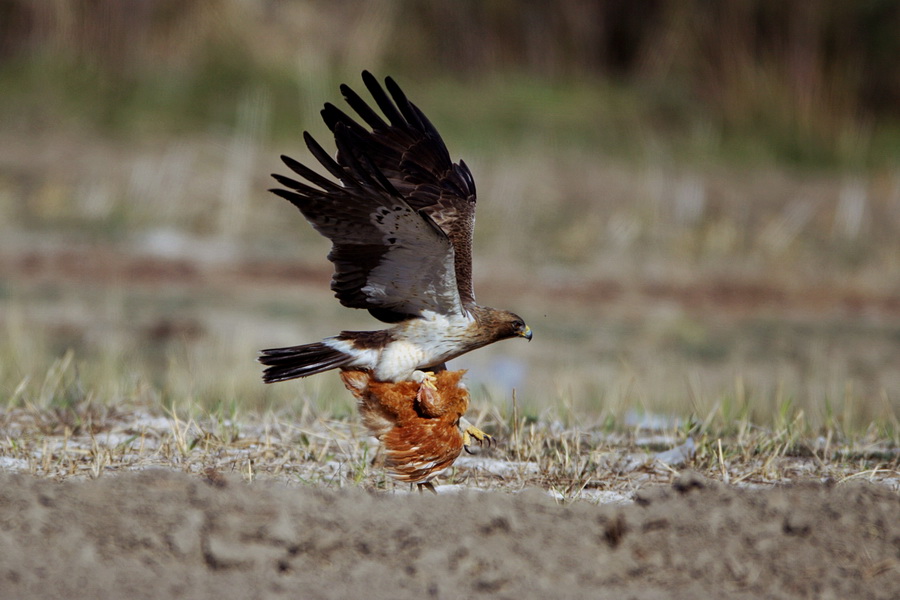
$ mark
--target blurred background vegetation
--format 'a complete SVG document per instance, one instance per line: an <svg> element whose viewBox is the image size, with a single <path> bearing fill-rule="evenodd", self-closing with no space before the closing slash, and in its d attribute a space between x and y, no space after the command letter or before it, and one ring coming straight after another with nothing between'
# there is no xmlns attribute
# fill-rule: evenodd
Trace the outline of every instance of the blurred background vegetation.
<svg viewBox="0 0 900 600"><path fill-rule="evenodd" d="M0 0L0 402L142 401L256 408L297 406L297 393L319 410L351 413L350 396L336 389L336 377L263 388L253 359L258 348L310 341L348 327L370 328L376 324L329 299L327 246L296 213L265 193L281 152L306 160L299 132L307 128L329 147L318 113L324 101L340 103L338 83L361 89L360 70L393 76L443 133L454 158L463 157L475 172L480 201L476 265L480 300L528 315L537 335L529 347L507 343L459 361L502 411L514 386L529 415L620 422L633 410L771 422L772 415L803 414L813 430L826 426L896 436L900 396L900 29L900 4L889 0L731 1L520 0L395 1L157 0Z"/></svg>
<svg viewBox="0 0 900 600"><path fill-rule="evenodd" d="M881 166L900 153L900 39L900 8L890 0L779 2L741 0L728 2L688 1L561 0L555 3L463 0L451 3L424 1L319 1L149 0L131 3L114 0L39 2L4 0L0 8L0 73L4 117L18 122L24 130L62 124L81 125L120 135L180 133L234 125L244 96L258 96L269 117L262 130L267 139L293 138L335 83L357 75L363 66L417 83L423 101L457 137L516 140L529 135L625 155L653 153L660 142L678 157L686 147L706 158L816 166Z"/></svg>

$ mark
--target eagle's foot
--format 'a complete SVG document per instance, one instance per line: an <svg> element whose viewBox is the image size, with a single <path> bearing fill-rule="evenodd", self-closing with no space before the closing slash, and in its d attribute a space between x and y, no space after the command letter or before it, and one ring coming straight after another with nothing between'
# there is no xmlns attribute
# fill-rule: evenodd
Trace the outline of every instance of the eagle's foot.
<svg viewBox="0 0 900 600"><path fill-rule="evenodd" d="M412 380L418 383L432 391L437 391L437 378L435 373L417 370L412 372Z"/></svg>
<svg viewBox="0 0 900 600"><path fill-rule="evenodd" d="M465 418L461 418L459 425L462 430L463 440L463 445L466 452L471 454L469 447L472 443L473 438L482 446L487 445L489 448L493 442L492 436L481 430L470 423Z"/></svg>
<svg viewBox="0 0 900 600"><path fill-rule="evenodd" d="M437 392L437 378L432 372L415 371L412 377L420 383L419 389L417 393L417 400L427 414L433 413L436 409L436 405L438 401Z"/></svg>

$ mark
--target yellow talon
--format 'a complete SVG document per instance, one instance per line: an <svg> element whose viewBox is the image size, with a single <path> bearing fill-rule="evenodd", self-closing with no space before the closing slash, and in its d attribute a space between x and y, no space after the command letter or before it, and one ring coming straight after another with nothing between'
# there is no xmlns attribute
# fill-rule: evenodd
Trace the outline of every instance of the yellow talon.
<svg viewBox="0 0 900 600"><path fill-rule="evenodd" d="M463 445L468 453L468 448L472 443L473 438L481 445L491 446L493 442L492 436L476 427L463 418L460 421L460 426L462 430L463 438Z"/></svg>
<svg viewBox="0 0 900 600"><path fill-rule="evenodd" d="M429 372L416 371L416 378L419 382L419 388L416 396L419 403L427 415L435 416L441 413L438 406L441 402L437 387L437 378L433 373Z"/></svg>
<svg viewBox="0 0 900 600"><path fill-rule="evenodd" d="M425 372L425 375L421 384L421 385L426 387L433 391L437 391L437 377L433 373L429 372Z"/></svg>

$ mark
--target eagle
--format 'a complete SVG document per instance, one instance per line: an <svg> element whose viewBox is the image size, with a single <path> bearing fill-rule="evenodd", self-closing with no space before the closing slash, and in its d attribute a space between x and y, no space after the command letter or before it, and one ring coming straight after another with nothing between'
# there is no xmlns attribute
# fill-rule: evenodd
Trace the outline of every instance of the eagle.
<svg viewBox="0 0 900 600"><path fill-rule="evenodd" d="M364 70L362 78L383 117L346 84L340 86L343 97L366 126L328 102L320 113L334 137L337 152L332 158L307 131L302 134L309 152L335 181L289 157L281 156L283 163L303 180L272 174L281 187L269 191L295 205L315 230L333 242L328 258L335 265L331 288L343 306L366 310L390 327L375 331L345 331L316 343L262 350L258 361L267 366L262 379L267 383L296 379L334 369L370 371L375 380L385 382L414 381L434 389L435 373L444 369L446 361L497 341L517 337L532 340L532 331L519 315L476 304L472 279L472 247L476 197L473 176L464 162L453 163L442 138L430 121L389 76L383 88L372 74Z"/></svg>

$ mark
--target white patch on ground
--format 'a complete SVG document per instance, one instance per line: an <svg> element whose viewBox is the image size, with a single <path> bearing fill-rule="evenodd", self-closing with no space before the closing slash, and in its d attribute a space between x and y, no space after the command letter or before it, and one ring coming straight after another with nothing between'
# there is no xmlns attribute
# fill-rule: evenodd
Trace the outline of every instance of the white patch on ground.
<svg viewBox="0 0 900 600"><path fill-rule="evenodd" d="M509 478L527 475L535 475L540 472L540 468L538 464L530 462L522 462L476 457L467 457L459 457L454 464L455 467L476 470L480 471L504 478Z"/></svg>
<svg viewBox="0 0 900 600"><path fill-rule="evenodd" d="M590 489L591 490L584 490L578 494L578 498L601 504L611 504L624 505L633 503L633 494L618 491Z"/></svg>
<svg viewBox="0 0 900 600"><path fill-rule="evenodd" d="M666 451L657 453L654 458L658 461L671 466L679 466L685 463L692 458L695 452L695 444L693 438L688 438L684 443L676 447Z"/></svg>
<svg viewBox="0 0 900 600"><path fill-rule="evenodd" d="M140 443L140 437L141 436L129 433L120 433L108 432L104 434L98 435L98 440L102 440L103 444L108 447L113 447L123 445L125 444Z"/></svg>
<svg viewBox="0 0 900 600"><path fill-rule="evenodd" d="M888 488L894 491L900 491L900 478L888 478L880 481L881 483L888 486Z"/></svg>
<svg viewBox="0 0 900 600"><path fill-rule="evenodd" d="M28 461L23 459L8 457L0 457L0 469L14 472L25 471L29 469Z"/></svg>
<svg viewBox="0 0 900 600"><path fill-rule="evenodd" d="M435 493L443 495L464 494L474 492L488 492L489 490L483 488L479 488L463 484L445 484L434 486ZM421 493L415 485L404 484L398 481L391 492L396 495L419 494ZM424 492L429 494L431 492Z"/></svg>
<svg viewBox="0 0 900 600"><path fill-rule="evenodd" d="M587 489L579 492L572 497L568 497L556 490L551 489L546 492L552 498L559 501L570 501L574 499L583 500L598 504L604 504L627 505L633 503L633 494L608 490Z"/></svg>
<svg viewBox="0 0 900 600"><path fill-rule="evenodd" d="M482 492L487 492L488 490L481 488L473 487L469 485L459 484L447 484L445 485L441 485L435 486L435 491L439 494L459 494L468 493L473 491Z"/></svg>
<svg viewBox="0 0 900 600"><path fill-rule="evenodd" d="M173 428L172 421L165 417L155 416L145 413L137 413L132 423L132 428L139 430L143 428L164 431L171 431Z"/></svg>
<svg viewBox="0 0 900 600"><path fill-rule="evenodd" d="M639 446L671 446L677 443L678 438L672 435L651 435L649 436L638 437L634 439L634 445Z"/></svg>
<svg viewBox="0 0 900 600"><path fill-rule="evenodd" d="M682 424L682 420L674 416L651 413L645 413L634 410L628 410L624 417L624 423L626 427L655 431L669 430L678 428Z"/></svg>

